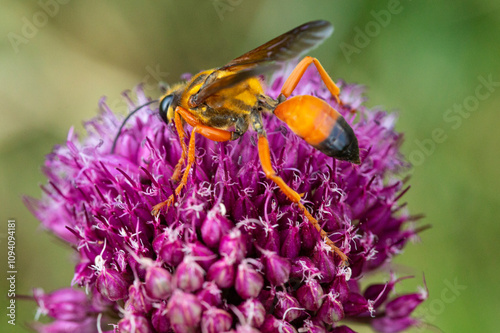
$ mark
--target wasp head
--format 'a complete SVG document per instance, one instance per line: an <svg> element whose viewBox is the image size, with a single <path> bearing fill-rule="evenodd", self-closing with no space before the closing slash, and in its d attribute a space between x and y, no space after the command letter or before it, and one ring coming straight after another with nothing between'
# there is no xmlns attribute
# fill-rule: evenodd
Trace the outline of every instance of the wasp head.
<svg viewBox="0 0 500 333"><path fill-rule="evenodd" d="M164 96L163 96L160 101L159 108L159 113L162 119L168 124L172 118L173 118L176 105L175 100L175 95L173 94L169 94Z"/></svg>

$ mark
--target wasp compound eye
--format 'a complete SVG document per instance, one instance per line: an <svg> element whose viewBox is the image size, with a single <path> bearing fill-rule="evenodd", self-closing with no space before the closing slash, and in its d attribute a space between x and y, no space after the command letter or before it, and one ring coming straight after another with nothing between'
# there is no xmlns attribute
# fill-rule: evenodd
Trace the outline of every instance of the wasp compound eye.
<svg viewBox="0 0 500 333"><path fill-rule="evenodd" d="M174 97L171 93L171 95L166 95L165 98L164 96L160 102L159 109L159 113L164 122L168 124L169 122L168 116L168 111L172 103Z"/></svg>

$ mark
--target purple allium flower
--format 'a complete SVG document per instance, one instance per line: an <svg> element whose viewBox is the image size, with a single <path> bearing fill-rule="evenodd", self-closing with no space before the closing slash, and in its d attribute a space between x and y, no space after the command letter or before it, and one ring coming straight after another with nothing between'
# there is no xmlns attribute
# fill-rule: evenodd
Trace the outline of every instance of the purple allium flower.
<svg viewBox="0 0 500 333"><path fill-rule="evenodd" d="M101 115L86 124L88 135L80 141L71 129L66 144L55 147L45 162L44 171L49 180L41 200L27 199L26 204L47 229L76 249L77 259L73 284L84 287L87 293L67 288L47 295L37 290L34 295L42 313L54 319L52 324L33 326L41 332L55 332L61 329L83 332L113 331L118 332L214 332L221 330L240 332L354 332L346 323L356 321L367 323L380 332L398 332L420 322L410 314L427 296L427 292L392 296L398 280L390 273L390 281L365 286L364 274L385 267L418 232L400 199L408 189L396 175L408 167L399 152L402 136L394 131L396 115L364 107L363 87L340 83L342 105L337 104L314 70L308 70L294 93L315 95L333 105L353 127L359 143L361 162L359 166L327 157L290 132L286 125L271 115L263 115L276 171L296 192L303 193L303 202L331 239L349 257L349 267L345 267L296 205L292 204L273 182L267 180L261 169L254 133L248 132L235 142L216 143L200 136L196 138L196 161L185 187L172 206L162 211L158 217L151 217L151 208L168 197L176 187L170 179L181 154L181 145L174 126L165 124L151 106L137 113L121 134L114 154L109 153L122 118L113 114L103 99L100 103ZM276 74L266 92L276 98L285 78ZM131 109L149 101L139 86L136 102L124 93Z"/></svg>

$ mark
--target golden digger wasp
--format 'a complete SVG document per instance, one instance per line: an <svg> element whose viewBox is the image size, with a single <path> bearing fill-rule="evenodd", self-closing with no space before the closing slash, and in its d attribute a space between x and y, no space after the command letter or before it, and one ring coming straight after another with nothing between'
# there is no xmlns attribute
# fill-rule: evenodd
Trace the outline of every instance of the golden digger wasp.
<svg viewBox="0 0 500 333"><path fill-rule="evenodd" d="M331 35L333 28L329 22L320 20L303 24L242 55L219 68L206 70L195 75L187 82L178 84L169 89L159 100L159 113L166 123L173 121L177 130L182 148L182 155L173 171L172 180L179 181L174 193L167 200L152 207L152 214L157 216L162 208L170 206L186 185L190 171L195 161L195 134L198 133L211 140L220 142L234 140L245 134L250 124L257 133L259 158L266 177L276 183L288 198L299 206L307 218L320 233L325 242L346 262L347 257L328 237L317 221L307 210L301 202L301 196L287 185L275 172L272 166L269 146L262 120L262 112L273 113L297 135L314 147L329 156L359 164L359 152L357 139L352 129L338 111L324 101L316 97L307 95L297 96L288 99L310 64L314 64L327 88L339 103L339 89L317 59L307 56L299 62L285 82L276 101L265 94L259 75L277 69L279 63L296 58L318 45ZM193 127L188 146L185 142L184 122ZM113 144L112 153L116 144L117 136ZM182 170L187 157L186 169Z"/></svg>

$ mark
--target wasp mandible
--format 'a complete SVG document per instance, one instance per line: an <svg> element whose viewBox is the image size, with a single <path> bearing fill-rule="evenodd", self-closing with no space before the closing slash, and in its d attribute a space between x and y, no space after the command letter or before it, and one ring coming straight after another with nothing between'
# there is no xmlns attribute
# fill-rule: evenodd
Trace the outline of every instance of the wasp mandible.
<svg viewBox="0 0 500 333"><path fill-rule="evenodd" d="M342 116L326 102L314 96L304 95L289 98L309 65L314 64L327 88L339 103L339 89L317 59L307 56L301 60L284 83L280 94L276 100L266 95L258 75L277 69L280 63L297 58L317 46L333 33L333 26L327 21L319 20L303 24L240 56L221 67L203 71L195 75L187 82L178 84L169 89L159 100L159 114L166 123L173 121L177 130L182 148L182 154L175 168L171 179L179 182L175 191L167 200L152 207L152 214L157 216L162 208L170 206L186 185L190 171L195 161L195 137L197 133L211 140L221 142L239 139L250 126L257 132L259 158L266 177L276 183L289 200L297 204L308 219L320 233L325 242L334 250L345 263L348 257L329 239L327 234L301 202L301 196L291 188L277 175L272 166L269 146L262 120L262 113L272 113L288 125L293 132L314 147L330 157L359 164L359 151L357 139L352 129ZM193 127L188 146L185 142L184 122ZM187 157L187 163L183 173L182 171ZM113 145L113 150L116 143L117 136Z"/></svg>

